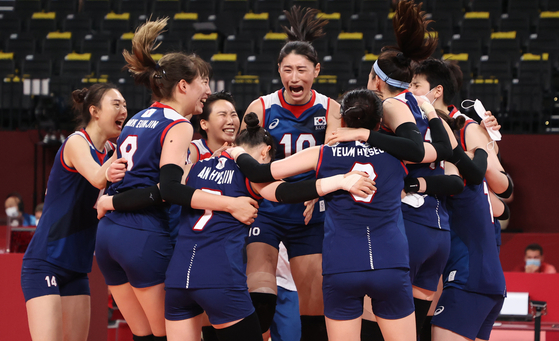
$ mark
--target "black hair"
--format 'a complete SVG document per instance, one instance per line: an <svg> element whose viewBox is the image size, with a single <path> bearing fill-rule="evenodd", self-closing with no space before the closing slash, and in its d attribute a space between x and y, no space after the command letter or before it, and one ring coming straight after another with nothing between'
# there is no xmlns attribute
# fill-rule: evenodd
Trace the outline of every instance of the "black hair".
<svg viewBox="0 0 559 341"><path fill-rule="evenodd" d="M466 120L464 116L460 115L459 114L456 118L452 117L447 113L439 109L435 109L436 112L438 116L446 122L453 131L458 131L463 128Z"/></svg>
<svg viewBox="0 0 559 341"><path fill-rule="evenodd" d="M298 6L293 6L290 11L283 10L291 26L290 29L282 25L283 30L287 35L287 41L280 51L278 58L279 65L285 57L291 53L304 56L316 66L318 63L318 55L311 42L325 35L323 28L329 21L322 19L317 19L316 15L320 12L316 9L306 8L302 8Z"/></svg>
<svg viewBox="0 0 559 341"><path fill-rule="evenodd" d="M536 243L531 243L533 244L529 244L525 249L525 253L529 250L536 251L540 251L540 255L544 256L543 255L543 250L542 246Z"/></svg>
<svg viewBox="0 0 559 341"><path fill-rule="evenodd" d="M438 39L430 34L426 27L432 20L426 20L426 16L425 12L420 10L422 3L416 4L410 0L403 0L398 3L397 9L393 18L393 26L395 35L397 42L397 46L387 46L383 47L378 59L378 65L383 72L389 77L396 80L409 83L413 77L413 71L411 65L412 61L417 62L426 59L432 55L436 48L438 43ZM390 91L395 92L402 90L387 84ZM374 68L371 74L376 75Z"/></svg>
<svg viewBox="0 0 559 341"><path fill-rule="evenodd" d="M156 38L163 32L169 18L167 17L152 21L148 21L136 29L134 37L132 41L132 53L124 49L122 53L127 63L125 66L133 76L136 83L141 84L152 90L153 98L159 101L163 99L168 99L172 97L175 85L183 79L189 84L199 76L211 78L212 72L210 64L194 54L188 54L181 52L171 52L165 53L157 63L154 59L151 54L159 47Z"/></svg>
<svg viewBox="0 0 559 341"><path fill-rule="evenodd" d="M431 89L439 85L443 86L443 101L446 106L450 105L457 91L457 86L456 79L446 63L438 59L431 58L418 63L414 70L414 75L424 75Z"/></svg>
<svg viewBox="0 0 559 341"><path fill-rule="evenodd" d="M244 116L244 121L246 124L246 129L242 130L236 138L235 143L237 145L247 145L250 147L254 147L258 146L263 143L271 147L269 154L273 160L275 156L275 144L271 135L262 127L258 124L260 123L258 117L254 112L250 112Z"/></svg>
<svg viewBox="0 0 559 341"><path fill-rule="evenodd" d="M93 106L100 108L103 97L107 91L112 89L119 90L113 83L98 83L87 88L77 89L72 92L73 108L79 113L79 117L77 119L81 128L85 127L91 120L91 115L89 108Z"/></svg>
<svg viewBox="0 0 559 341"><path fill-rule="evenodd" d="M370 130L374 130L381 120L383 111L382 110L382 102L378 96L372 91L365 89L355 89L345 94L342 100L340 109L341 115L347 127L354 128L366 128Z"/></svg>
<svg viewBox="0 0 559 341"><path fill-rule="evenodd" d="M203 119L207 121L212 111L213 105L216 101L220 100L224 100L230 102L236 108L236 104L232 95L229 92L221 91L212 94L207 98L204 104L203 111L198 117L199 121ZM207 138L207 132L199 126L199 132L205 140Z"/></svg>
<svg viewBox="0 0 559 341"><path fill-rule="evenodd" d="M12 197L16 198L18 201L17 205L20 213L24 213L24 205L22 197L20 193L16 192L11 192L11 193L7 195L6 200Z"/></svg>

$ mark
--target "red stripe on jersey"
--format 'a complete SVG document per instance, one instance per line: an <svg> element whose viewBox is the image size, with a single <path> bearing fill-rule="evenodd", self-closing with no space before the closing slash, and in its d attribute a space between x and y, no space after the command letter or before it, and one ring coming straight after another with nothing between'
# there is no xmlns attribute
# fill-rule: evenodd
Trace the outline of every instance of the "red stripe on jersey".
<svg viewBox="0 0 559 341"><path fill-rule="evenodd" d="M245 178L245 182L247 190L248 190L251 196L252 197L257 200L263 199L264 198L257 194L256 193L256 192L252 187L250 182L248 178Z"/></svg>
<svg viewBox="0 0 559 341"><path fill-rule="evenodd" d="M326 122L328 122L328 115L330 106L330 102L331 100L329 97L328 99L326 111L326 115L325 116Z"/></svg>
<svg viewBox="0 0 559 341"><path fill-rule="evenodd" d="M188 120L184 119L181 119L174 121L167 126L162 133L160 141L161 146L162 146L167 133L169 129L173 127L176 124L184 122L189 123L190 123Z"/></svg>
<svg viewBox="0 0 559 341"><path fill-rule="evenodd" d="M64 144L61 151L60 156L60 161L62 165L67 171L75 173L79 173L78 172L75 168L72 168L65 163L64 160L64 156L63 158L64 152L65 144Z"/></svg>
<svg viewBox="0 0 559 341"><path fill-rule="evenodd" d="M292 105L286 102L284 96L284 89L282 89L283 90L280 90L278 96L280 100L282 107L290 111L296 118L300 117L302 113L313 106L316 98L316 94L314 90L311 89L311 98L306 104L300 105Z"/></svg>
<svg viewBox="0 0 559 341"><path fill-rule="evenodd" d="M225 157L229 159L234 160L232 156L225 151L221 151L223 152L219 155Z"/></svg>
<svg viewBox="0 0 559 341"><path fill-rule="evenodd" d="M408 170L404 162L402 161L400 161L401 164L405 171L406 175L408 175Z"/></svg>
<svg viewBox="0 0 559 341"><path fill-rule="evenodd" d="M322 163L323 156L323 152L325 145L320 146L319 157L317 164L315 173L316 175L316 177L318 177L318 173Z"/></svg>
<svg viewBox="0 0 559 341"><path fill-rule="evenodd" d="M174 111L176 111L175 109L167 105L161 103L157 101L153 103L150 107L161 108L166 108L170 109Z"/></svg>
<svg viewBox="0 0 559 341"><path fill-rule="evenodd" d="M452 117L458 112L460 111L453 105L449 105L451 106L448 106L449 114L450 117Z"/></svg>

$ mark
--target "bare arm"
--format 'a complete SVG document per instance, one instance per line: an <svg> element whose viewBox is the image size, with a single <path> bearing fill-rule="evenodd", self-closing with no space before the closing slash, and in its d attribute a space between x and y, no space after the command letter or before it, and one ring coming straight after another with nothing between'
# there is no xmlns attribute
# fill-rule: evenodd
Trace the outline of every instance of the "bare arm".
<svg viewBox="0 0 559 341"><path fill-rule="evenodd" d="M99 189L105 188L107 181L105 174L111 163L116 160L116 153L101 166L95 161L91 155L89 145L85 139L78 135L71 136L66 143L63 153L64 162L70 167L74 168L95 187Z"/></svg>
<svg viewBox="0 0 559 341"><path fill-rule="evenodd" d="M329 108L327 114L327 125L326 129L325 136L329 136L330 135L339 128L341 128L342 124L341 116L340 111L340 104L337 102L329 98Z"/></svg>

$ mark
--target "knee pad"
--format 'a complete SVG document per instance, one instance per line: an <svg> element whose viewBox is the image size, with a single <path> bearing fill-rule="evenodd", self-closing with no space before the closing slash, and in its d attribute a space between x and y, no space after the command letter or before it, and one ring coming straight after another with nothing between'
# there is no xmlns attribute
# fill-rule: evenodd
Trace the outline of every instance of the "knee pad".
<svg viewBox="0 0 559 341"><path fill-rule="evenodd" d="M216 330L213 326L203 326L202 328L202 332L203 340L206 341L219 341Z"/></svg>
<svg viewBox="0 0 559 341"><path fill-rule="evenodd" d="M266 332L270 327L272 323L275 312L277 300L277 295L266 293L252 292L254 293L250 293L251 299L256 311L256 313L258 316L259 324L262 332Z"/></svg>
<svg viewBox="0 0 559 341"><path fill-rule="evenodd" d="M249 288L249 292L255 292L272 294L277 295L277 285L276 278L275 274L273 274L266 272L256 272L247 275L247 283Z"/></svg>
<svg viewBox="0 0 559 341"><path fill-rule="evenodd" d="M301 341L327 341L328 339L326 328L325 318L324 315L317 316L301 315Z"/></svg>
<svg viewBox="0 0 559 341"><path fill-rule="evenodd" d="M236 341L262 341L262 332L260 331L258 317L256 313L254 313L235 324L229 327L221 329L216 329L216 333L219 339L219 340Z"/></svg>
<svg viewBox="0 0 559 341"><path fill-rule="evenodd" d="M416 298L414 298L415 311L416 327L417 335L420 335L419 334L424 322L431 305L431 301L423 300Z"/></svg>
<svg viewBox="0 0 559 341"><path fill-rule="evenodd" d="M153 340L156 341L167 341L167 336L153 336Z"/></svg>
<svg viewBox="0 0 559 341"><path fill-rule="evenodd" d="M383 341L384 339L381 331L379 326L377 322L364 319L362 319L361 334L361 341Z"/></svg>
<svg viewBox="0 0 559 341"><path fill-rule="evenodd" d="M133 335L133 341L152 341L154 340L154 336L155 335L151 334L146 336L141 336Z"/></svg>
<svg viewBox="0 0 559 341"><path fill-rule="evenodd" d="M419 340L422 341L430 341L432 340L431 329L431 324L432 316L427 316L425 319L422 327L419 334Z"/></svg>

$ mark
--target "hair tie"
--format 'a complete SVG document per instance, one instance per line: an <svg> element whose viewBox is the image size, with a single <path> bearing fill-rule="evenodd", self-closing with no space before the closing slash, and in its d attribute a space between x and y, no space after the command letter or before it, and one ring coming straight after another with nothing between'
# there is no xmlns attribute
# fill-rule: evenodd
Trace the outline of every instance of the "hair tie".
<svg viewBox="0 0 559 341"><path fill-rule="evenodd" d="M411 59L406 57L402 52L398 52L396 56L399 62L407 66L409 66L411 62Z"/></svg>

